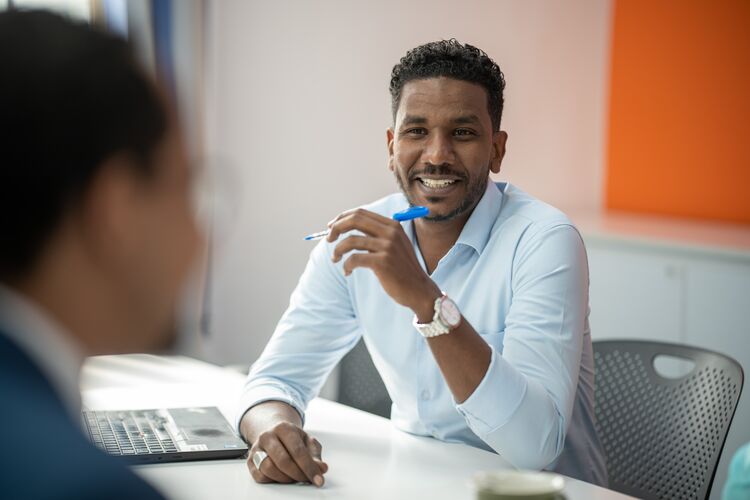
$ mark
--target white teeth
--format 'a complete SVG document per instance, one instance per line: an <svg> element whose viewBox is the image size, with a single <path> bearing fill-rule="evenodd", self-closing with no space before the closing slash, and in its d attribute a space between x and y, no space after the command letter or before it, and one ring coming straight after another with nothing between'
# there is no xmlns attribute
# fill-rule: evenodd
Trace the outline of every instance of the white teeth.
<svg viewBox="0 0 750 500"><path fill-rule="evenodd" d="M448 186L456 182L455 180L445 179L437 180L439 179L430 179L420 178L421 182L428 188L443 188Z"/></svg>

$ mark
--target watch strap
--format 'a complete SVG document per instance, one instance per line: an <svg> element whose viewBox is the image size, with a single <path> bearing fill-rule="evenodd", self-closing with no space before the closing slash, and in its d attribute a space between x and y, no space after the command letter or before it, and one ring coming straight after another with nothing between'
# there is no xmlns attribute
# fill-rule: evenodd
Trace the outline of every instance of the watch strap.
<svg viewBox="0 0 750 500"><path fill-rule="evenodd" d="M415 314L412 322L413 326L417 329L422 336L426 338L430 338L450 333L452 328L443 321L440 315L441 309L441 302L448 297L444 293L434 301L434 313L432 321L429 323L419 323L417 316Z"/></svg>

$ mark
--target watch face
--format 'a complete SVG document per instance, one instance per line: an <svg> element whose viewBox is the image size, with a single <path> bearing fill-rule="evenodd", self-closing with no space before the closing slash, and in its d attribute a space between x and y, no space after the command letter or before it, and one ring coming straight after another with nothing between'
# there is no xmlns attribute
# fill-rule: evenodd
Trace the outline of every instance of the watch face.
<svg viewBox="0 0 750 500"><path fill-rule="evenodd" d="M452 328L456 327L460 323L461 317L460 311L455 303L449 298L445 297L441 302L440 311L440 315L447 325Z"/></svg>

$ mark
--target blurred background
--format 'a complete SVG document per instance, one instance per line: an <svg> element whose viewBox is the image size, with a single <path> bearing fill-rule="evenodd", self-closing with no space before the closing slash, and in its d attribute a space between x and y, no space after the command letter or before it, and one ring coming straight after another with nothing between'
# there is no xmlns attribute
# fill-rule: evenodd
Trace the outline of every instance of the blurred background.
<svg viewBox="0 0 750 500"><path fill-rule="evenodd" d="M591 319L593 339L628 338L684 343L729 354L750 371L750 153L747 122L750 112L750 3L745 0L479 0L449 1L243 0L0 0L0 7L48 7L130 37L143 63L169 87L182 114L193 160L206 168L213 195L211 248L208 261L196 277L184 308L183 352L222 364L250 364L258 357L286 306L312 246L301 240L341 211L373 200L397 190L387 166L385 130L391 123L388 84L392 67L407 50L428 41L453 37L480 47L499 63L508 81L502 128L509 133L508 152L497 180L508 181L567 212L582 231L589 254L591 274ZM715 482L723 485L728 460L741 443L750 441L750 397L744 389ZM327 385L327 394L335 397L335 384Z"/></svg>

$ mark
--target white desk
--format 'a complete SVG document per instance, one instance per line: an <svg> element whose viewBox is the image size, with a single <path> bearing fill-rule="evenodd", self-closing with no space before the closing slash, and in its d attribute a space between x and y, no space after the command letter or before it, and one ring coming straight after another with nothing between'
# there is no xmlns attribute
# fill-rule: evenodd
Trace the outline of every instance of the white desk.
<svg viewBox="0 0 750 500"><path fill-rule="evenodd" d="M470 446L443 443L433 439L413 436L394 429L389 420L322 399L315 399L306 413L306 430L319 439L323 446L323 456L330 466L325 485L321 490L308 485L258 485L251 479L243 459L135 466L135 471L172 499L265 499L303 498L326 499L415 499L419 498L461 500L474 498L467 481L476 471L507 468L507 464L497 455ZM176 406L217 406L231 422L235 403L245 377L238 373L185 357L160 357L144 355L92 357L83 369L82 388L84 405L92 409L152 408ZM619 499L630 497L566 477L566 495L568 499Z"/></svg>

